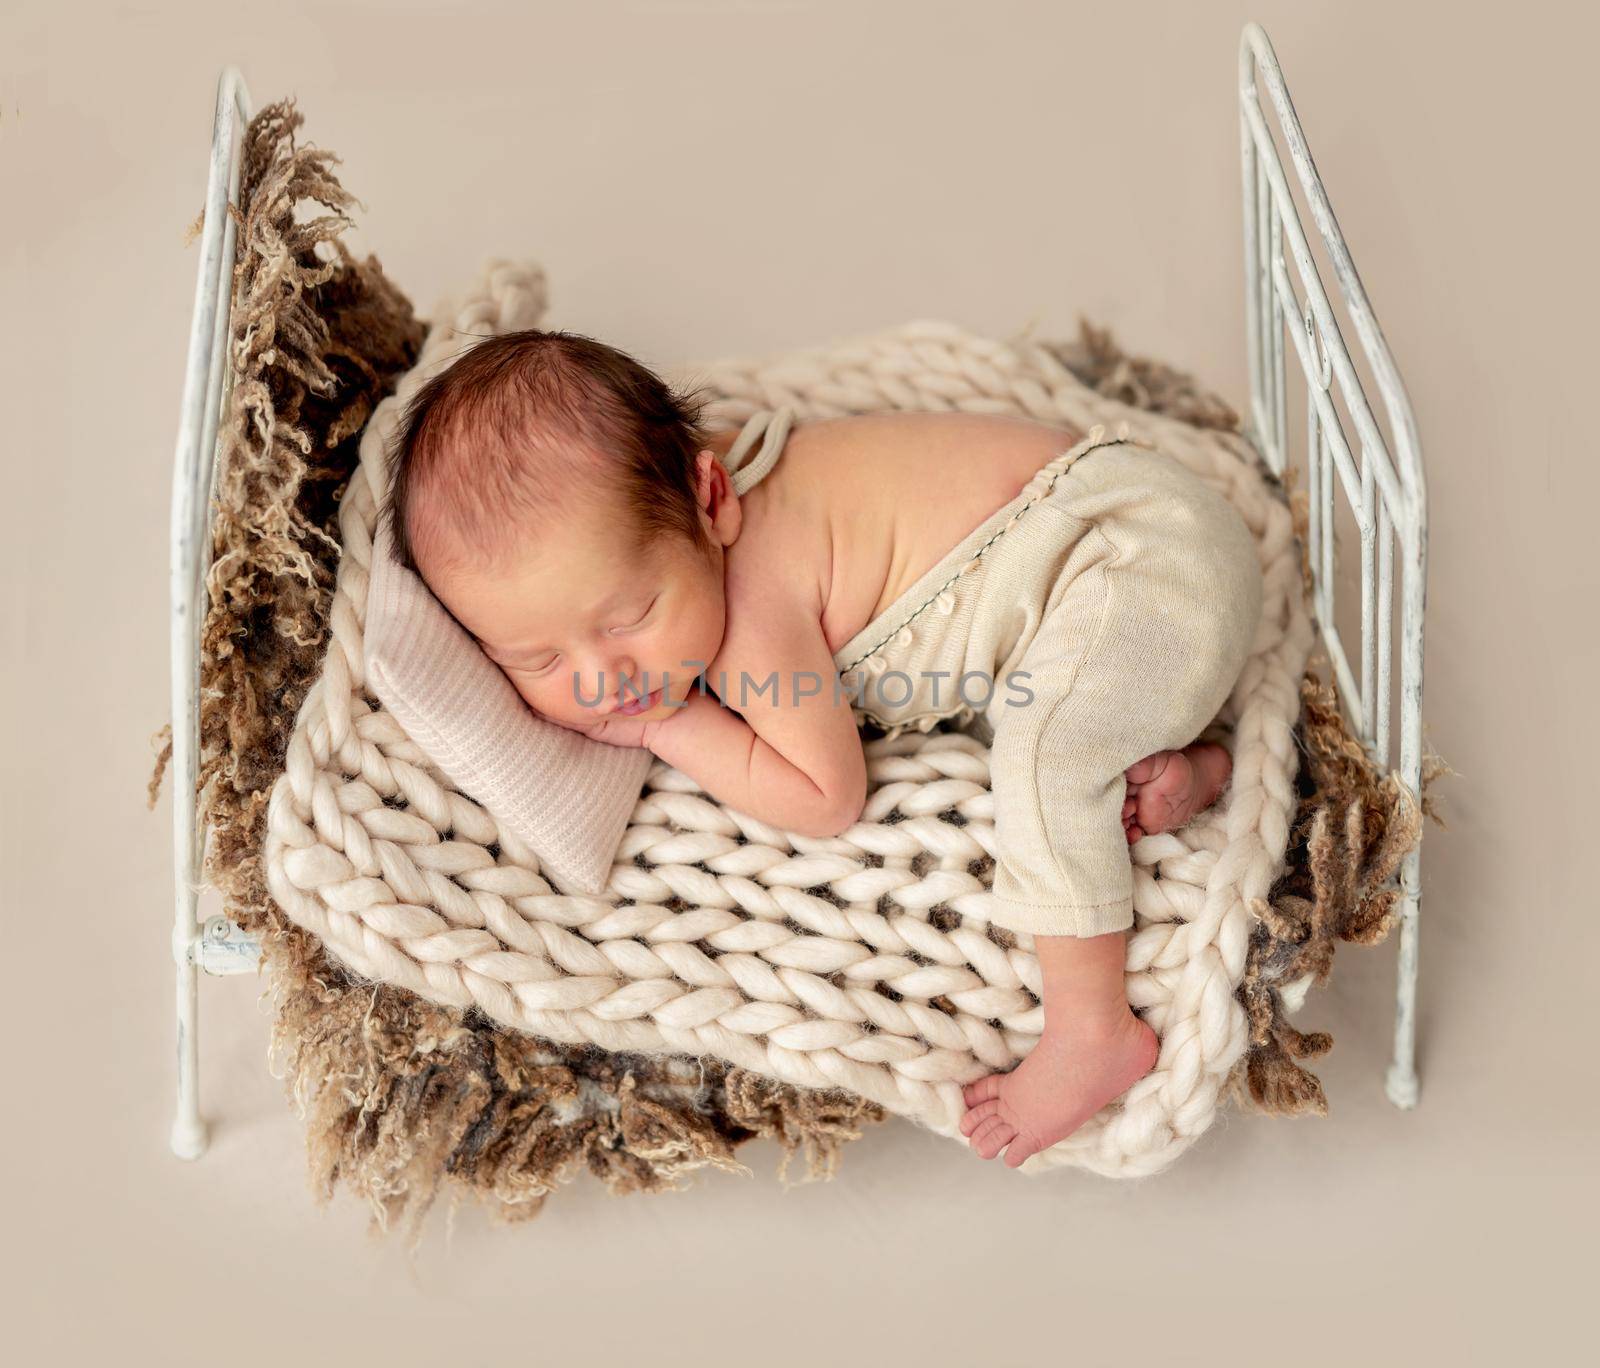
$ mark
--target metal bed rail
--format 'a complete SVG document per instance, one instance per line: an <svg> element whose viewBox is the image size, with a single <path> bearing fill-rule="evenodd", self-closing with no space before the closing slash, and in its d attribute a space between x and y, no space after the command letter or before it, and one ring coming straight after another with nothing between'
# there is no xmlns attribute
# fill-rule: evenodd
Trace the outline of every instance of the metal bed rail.
<svg viewBox="0 0 1600 1368"><path fill-rule="evenodd" d="M172 488L170 562L172 773L175 901L171 949L176 962L177 1098L169 1144L180 1158L197 1159L207 1147L208 1131L198 1107L198 975L252 972L260 947L226 917L212 917L202 929L198 920L206 833L198 822L196 786L199 744L200 634L206 611L205 578L210 559L210 507L217 462L217 432L231 389L228 341L237 227L228 206L237 207L244 128L252 114L248 91L238 70L227 68L218 83L198 275L187 358Z"/></svg>
<svg viewBox="0 0 1600 1368"><path fill-rule="evenodd" d="M1427 506L1416 427L1404 389L1323 190L1269 41L1258 24L1249 23L1240 40L1240 85L1251 438L1275 474L1288 466L1284 332L1291 337L1308 386L1308 480L1311 494L1310 553L1315 584L1314 610L1355 729L1378 766L1389 768L1394 543L1398 541L1401 575L1400 777L1420 795L1422 646ZM243 76L230 66L218 82L201 246L173 476L170 555L173 814L175 893L172 951L176 963L177 1101L170 1142L175 1155L192 1160L204 1154L209 1134L199 1109L198 976L255 972L261 951L257 940L221 914L198 922L206 834L197 819L200 647L210 552L210 503L216 473L218 428L232 387L227 343L237 231L228 206L238 207L243 131L253 111ZM1396 434L1392 454L1368 406L1321 283L1265 116L1258 82L1265 85ZM1413 851L1400 870L1401 934L1394 1054L1387 1078L1387 1095L1400 1107L1414 1106L1418 1090L1414 1062L1420 856ZM1359 680L1334 622L1334 474L1361 529L1362 630ZM1331 400L1334 378L1357 427L1355 452ZM1306 295L1302 307L1285 266L1285 237Z"/></svg>
<svg viewBox="0 0 1600 1368"><path fill-rule="evenodd" d="M1273 473L1284 475L1289 463L1284 335L1288 334L1307 385L1306 466L1314 616L1330 657L1342 705L1357 736L1380 771L1391 771L1392 651L1396 551L1400 575L1399 779L1420 800L1427 502L1418 431L1410 401L1339 228L1267 35L1252 21L1242 31L1239 55L1243 212L1250 395L1249 434ZM1386 1093L1394 1105L1408 1109L1416 1104L1415 1027L1421 848L1409 853L1398 871L1400 941L1392 1060L1386 1076ZM1393 450L1378 426L1324 290L1263 106L1260 87L1265 89L1388 416ZM1336 622L1335 474L1360 535L1360 652L1354 666ZM1356 430L1353 442L1335 406L1334 383ZM1298 297L1283 256L1285 240L1304 294Z"/></svg>

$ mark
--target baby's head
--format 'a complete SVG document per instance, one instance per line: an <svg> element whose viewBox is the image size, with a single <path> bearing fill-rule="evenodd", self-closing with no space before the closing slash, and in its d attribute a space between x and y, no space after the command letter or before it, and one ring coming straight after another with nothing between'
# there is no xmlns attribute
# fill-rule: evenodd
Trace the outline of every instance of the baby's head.
<svg viewBox="0 0 1600 1368"><path fill-rule="evenodd" d="M698 672L719 650L725 625L723 554L740 530L740 507L725 469L708 445L699 390L679 394L633 358L596 340L569 332L529 330L486 338L421 387L408 405L389 455L392 492L384 511L396 560L417 573L537 711L565 724L585 724L670 677L670 699L681 702ZM656 701L641 717L668 717L665 702Z"/></svg>

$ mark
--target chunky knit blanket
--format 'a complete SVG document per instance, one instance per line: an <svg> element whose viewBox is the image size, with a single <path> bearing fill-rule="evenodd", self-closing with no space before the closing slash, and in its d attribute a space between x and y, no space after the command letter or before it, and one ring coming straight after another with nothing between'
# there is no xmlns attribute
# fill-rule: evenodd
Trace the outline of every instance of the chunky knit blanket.
<svg viewBox="0 0 1600 1368"><path fill-rule="evenodd" d="M667 1056L708 1056L782 1084L844 1089L960 1141L961 1084L1025 1057L1043 1024L1032 940L987 923L995 835L985 747L968 733L945 729L867 740L870 794L859 824L835 840L791 836L714 801L683 774L658 761L649 775L604 896L558 895L526 848L451 783L365 688L361 634L386 440L413 390L461 349L461 335L541 326L546 308L545 278L535 266L497 262L458 306L441 308L417 365L373 413L339 514L339 560L327 657L299 712L268 810L264 863L272 897L352 973L556 1042ZM1267 601L1253 652L1218 723L1234 754L1234 778L1223 800L1180 832L1145 839L1133 848L1135 927L1128 946L1127 993L1162 1040L1156 1069L1069 1138L1027 1161L1025 1172L1070 1163L1109 1175L1145 1175L1167 1166L1211 1125L1223 1086L1247 1047L1247 1021L1238 995L1252 926L1282 868L1296 803L1294 730L1312 637L1289 510L1262 471L1247 440L1130 407L1086 388L1041 344L981 337L949 322L919 322L782 356L712 362L668 374L702 383L717 396L708 413L735 425L758 408L790 403L801 421L882 409L965 410L1031 416L1086 431L1104 425L1160 447L1233 500L1259 543Z"/></svg>

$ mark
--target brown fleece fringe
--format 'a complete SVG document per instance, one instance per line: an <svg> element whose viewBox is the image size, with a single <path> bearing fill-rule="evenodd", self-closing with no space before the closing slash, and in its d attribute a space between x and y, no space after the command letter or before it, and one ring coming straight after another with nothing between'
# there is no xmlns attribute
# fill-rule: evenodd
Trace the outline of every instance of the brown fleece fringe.
<svg viewBox="0 0 1600 1368"><path fill-rule="evenodd" d="M1100 328L1080 315L1078 339L1074 342L1038 342L1088 387L1122 403L1183 421L1198 428L1234 432L1241 431L1239 415L1222 398L1203 389L1195 378L1164 363L1125 354L1114 339L1111 328Z"/></svg>
<svg viewBox="0 0 1600 1368"><path fill-rule="evenodd" d="M290 100L263 108L247 128L231 338L234 384L223 429L202 651L201 748L197 803L210 835L206 872L235 922L262 937L264 970L275 1008L271 1053L307 1126L310 1181L321 1202L343 1184L369 1202L374 1232L404 1229L414 1247L437 1196L475 1194L507 1222L535 1216L550 1193L585 1169L617 1192L659 1192L704 1166L742 1171L734 1150L757 1135L780 1142L782 1174L799 1153L811 1178L832 1175L842 1146L885 1117L881 1108L849 1093L793 1088L713 1060L635 1055L561 1046L496 1026L476 1011L440 1007L391 986L358 981L274 906L260 865L266 805L300 706L322 662L337 558L337 502L357 460L358 437L377 403L415 361L425 329L373 256L358 263L340 241L354 201L334 177L335 155L295 141L302 118ZM1301 723L1308 751L1294 853L1253 938L1243 997L1253 1026L1250 1055L1240 1068L1258 1105L1288 1112L1287 1099L1322 1096L1314 1078L1291 1061L1326 1038L1301 1036L1284 1022L1279 989L1308 971L1326 977L1335 941L1381 938L1391 901L1377 886L1413 838L1324 695L1308 692ZM1097 391L1204 426L1237 431L1237 414L1178 370L1122 354L1109 333L1082 319L1077 343L1042 343ZM164 727L148 793L153 807L172 744ZM296 222L297 205L326 210Z"/></svg>

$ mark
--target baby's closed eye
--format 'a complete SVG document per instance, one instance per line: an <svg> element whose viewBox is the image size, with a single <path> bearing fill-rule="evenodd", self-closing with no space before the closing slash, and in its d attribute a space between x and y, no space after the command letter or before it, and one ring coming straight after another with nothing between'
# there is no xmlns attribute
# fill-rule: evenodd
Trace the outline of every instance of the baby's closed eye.
<svg viewBox="0 0 1600 1368"><path fill-rule="evenodd" d="M610 629L613 634L633 630L641 626L651 617L660 598L660 594L656 594L650 600L643 613L635 620L623 626Z"/></svg>
<svg viewBox="0 0 1600 1368"><path fill-rule="evenodd" d="M563 658L560 650L546 650L535 652L504 652L480 643L488 656L506 672L517 676L536 678L547 676ZM653 619L662 596L659 591L650 596L641 606L634 606L624 621L606 628L607 634L613 636L625 635L644 626Z"/></svg>

